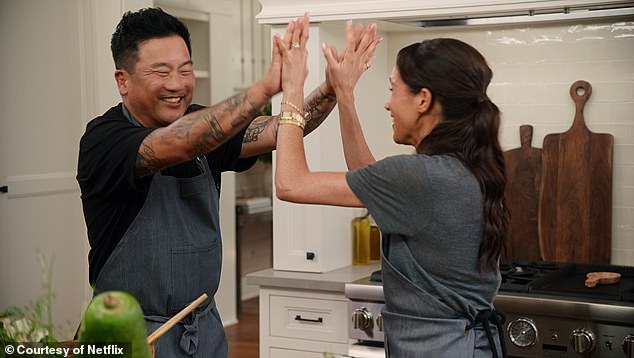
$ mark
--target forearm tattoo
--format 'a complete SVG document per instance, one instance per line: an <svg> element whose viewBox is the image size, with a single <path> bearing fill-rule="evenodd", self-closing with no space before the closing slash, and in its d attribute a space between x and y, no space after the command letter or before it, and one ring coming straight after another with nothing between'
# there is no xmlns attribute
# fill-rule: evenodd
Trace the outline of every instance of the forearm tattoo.
<svg viewBox="0 0 634 358"><path fill-rule="evenodd" d="M153 133L150 133L142 143L138 153L136 161L136 165L137 173L138 177L143 177L151 174L156 172L162 168L162 164L155 154L153 147L149 141L148 144L145 143Z"/></svg>
<svg viewBox="0 0 634 358"><path fill-rule="evenodd" d="M269 116L262 116L251 123L245 132L243 139L243 143L257 142L260 136L266 129L273 119L273 117Z"/></svg>
<svg viewBox="0 0 634 358"><path fill-rule="evenodd" d="M190 113L176 121L167 127L154 131L146 137L140 147L136 162L137 175L141 177L148 175L175 164L173 158L160 158L157 154L158 146L168 145L180 141L186 142L182 145L190 149L187 155L192 158L210 152L251 122L258 112L257 107L250 102L246 92L241 92L213 106ZM221 122L230 124L230 128L223 129Z"/></svg>
<svg viewBox="0 0 634 358"><path fill-rule="evenodd" d="M306 125L304 131L304 135L308 134L318 127L328 116L336 104L336 96L332 94L326 93L322 90L320 86L312 92L306 100L304 106Z"/></svg>

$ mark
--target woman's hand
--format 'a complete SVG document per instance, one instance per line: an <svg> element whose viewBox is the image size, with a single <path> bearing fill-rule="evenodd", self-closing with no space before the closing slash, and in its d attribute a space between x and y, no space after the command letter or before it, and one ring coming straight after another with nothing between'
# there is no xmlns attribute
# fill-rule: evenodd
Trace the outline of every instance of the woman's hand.
<svg viewBox="0 0 634 358"><path fill-rule="evenodd" d="M322 47L327 64L326 73L326 83L334 89L338 97L341 94L351 94L358 80L364 71L370 68L374 59L374 51L378 45L383 39L377 35L377 29L375 24L371 24L365 28L362 24L358 24L353 28L351 20L346 23L346 33L347 37L346 46L342 53L338 54L336 48L331 45L323 44Z"/></svg>
<svg viewBox="0 0 634 358"><path fill-rule="evenodd" d="M303 95L303 88L305 80L308 74L307 61L308 54L306 48L309 35L309 18L307 13L304 16L291 22L283 39L276 37L275 39L276 45L280 51L282 59L282 65L281 86L284 93L284 97L290 96L294 97L299 92Z"/></svg>
<svg viewBox="0 0 634 358"><path fill-rule="evenodd" d="M308 32L307 28L308 24L308 18L306 14L305 16L290 22L287 26L283 41L277 33L273 38L272 51L272 59L269 67L263 76L262 80L266 94L270 97L278 93L283 89L282 84L282 76L283 52L287 51L295 43L300 44L300 40L303 35L302 32L304 28L299 22L305 23L306 27L305 40L303 46L301 48L305 49L305 43L308 37Z"/></svg>

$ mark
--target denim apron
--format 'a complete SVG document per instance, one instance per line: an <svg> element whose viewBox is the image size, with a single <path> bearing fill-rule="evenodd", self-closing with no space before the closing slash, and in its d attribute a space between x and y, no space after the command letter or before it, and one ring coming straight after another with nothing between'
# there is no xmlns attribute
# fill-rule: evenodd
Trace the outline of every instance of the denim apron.
<svg viewBox="0 0 634 358"><path fill-rule="evenodd" d="M491 310L478 311L455 292L437 283L417 262L403 237L386 235L382 248L383 252L382 267L383 283L386 305L382 313L385 329L385 344L387 357L402 358L418 358L423 357L440 358L471 357L505 357L505 350L500 345L501 324L498 314ZM399 257L398 265L388 257ZM402 271L409 272L408 277ZM396 264L403 269L397 268Z"/></svg>
<svg viewBox="0 0 634 358"><path fill-rule="evenodd" d="M95 295L108 290L120 290L129 292L138 300L144 312L149 334L205 292L211 297L157 341L155 357L227 357L227 344L223 326L213 298L220 281L222 253L218 209L219 195L205 156L195 159L202 174L189 178L179 178L163 175L159 172L154 174L146 200L142 208L106 262L95 282ZM124 105L124 113L131 122L136 123L127 112Z"/></svg>

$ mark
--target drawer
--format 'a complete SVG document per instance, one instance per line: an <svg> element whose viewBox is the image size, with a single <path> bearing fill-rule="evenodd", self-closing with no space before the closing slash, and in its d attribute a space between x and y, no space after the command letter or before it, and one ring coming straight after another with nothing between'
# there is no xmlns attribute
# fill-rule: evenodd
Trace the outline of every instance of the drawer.
<svg viewBox="0 0 634 358"><path fill-rule="evenodd" d="M294 350L286 349L270 348L270 357L273 358L323 358L327 355L323 354L325 353L311 352Z"/></svg>
<svg viewBox="0 0 634 358"><path fill-rule="evenodd" d="M299 297L279 295L270 295L270 335L279 337L294 338L315 341L321 341L347 343L348 337L348 326L347 301L342 300L314 299Z"/></svg>

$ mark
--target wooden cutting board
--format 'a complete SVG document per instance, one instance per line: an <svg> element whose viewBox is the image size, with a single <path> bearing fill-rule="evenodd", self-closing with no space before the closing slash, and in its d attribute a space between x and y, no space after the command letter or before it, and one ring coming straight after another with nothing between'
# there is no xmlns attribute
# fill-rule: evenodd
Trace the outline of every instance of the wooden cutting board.
<svg viewBox="0 0 634 358"><path fill-rule="evenodd" d="M521 125L520 134L521 147L509 150L504 153L507 181L505 192L506 204L511 214L506 244L507 249L506 259L514 261L536 261L541 259L538 234L538 206L541 172L541 149L532 147L533 127L529 125Z"/></svg>
<svg viewBox="0 0 634 358"><path fill-rule="evenodd" d="M583 81L577 81L570 87L570 94L576 106L574 122L568 131L558 134L550 134L545 137L542 150L542 182L540 195L539 226L541 254L544 260L553 261L604 264L610 263L611 249L612 194L612 168L613 136L609 134L599 134L591 132L586 126L584 118L584 107L593 92L590 83Z"/></svg>

